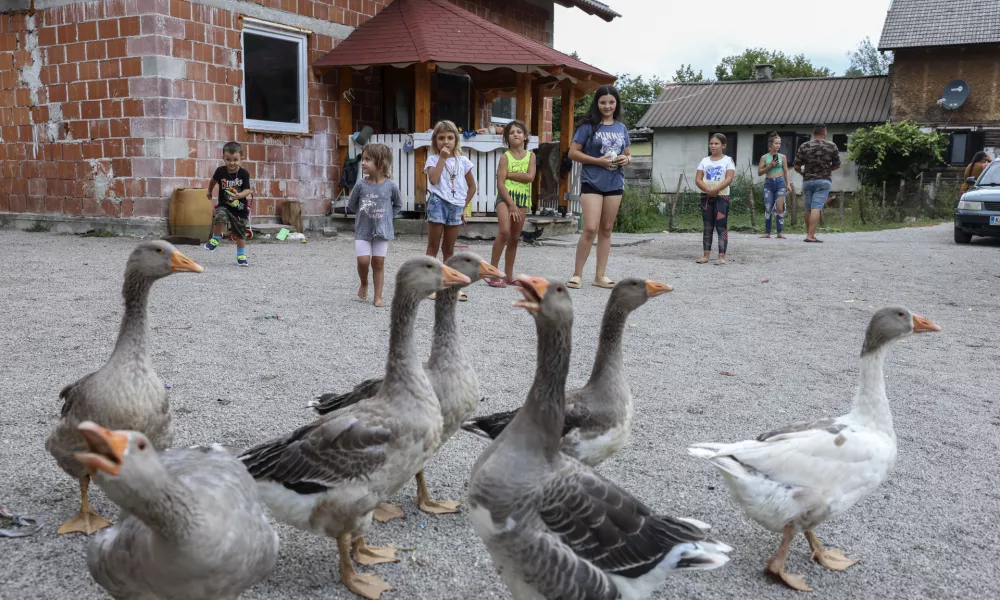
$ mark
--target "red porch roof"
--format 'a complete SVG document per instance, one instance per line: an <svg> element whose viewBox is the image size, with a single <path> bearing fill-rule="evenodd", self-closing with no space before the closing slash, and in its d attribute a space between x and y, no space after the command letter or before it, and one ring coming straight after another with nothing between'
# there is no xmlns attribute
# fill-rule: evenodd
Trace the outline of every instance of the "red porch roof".
<svg viewBox="0 0 1000 600"><path fill-rule="evenodd" d="M312 65L321 68L348 66L359 68L376 65L404 66L409 64L430 62L471 66L486 70L501 67L511 68L537 66L562 67L586 73L611 83L615 76L488 21L445 0L397 0L360 26L332 50Z"/></svg>

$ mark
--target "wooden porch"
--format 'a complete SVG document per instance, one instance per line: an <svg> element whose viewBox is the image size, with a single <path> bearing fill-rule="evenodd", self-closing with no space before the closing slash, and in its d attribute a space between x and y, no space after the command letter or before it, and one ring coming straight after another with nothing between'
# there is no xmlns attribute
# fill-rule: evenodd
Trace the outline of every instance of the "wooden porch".
<svg viewBox="0 0 1000 600"><path fill-rule="evenodd" d="M394 152L393 178L404 194L404 210L422 212L428 188L424 171L434 120L452 119L464 132L477 132L461 142L474 166L478 190L473 200L473 214L492 215L496 194L496 165L504 149L501 137L489 131L489 107L497 97L514 97L516 118L526 123L531 131L528 150L536 150L545 127L545 100L559 96L564 107L572 107L578 98L604 84L614 83L614 76L483 19L444 0L398 0L360 27L313 66L320 73L337 69L339 115L352 115L356 106L352 86L356 70L378 68L381 96L381 126L368 141L387 144ZM355 157L362 149L353 140L355 120L341 117L338 142L342 157ZM551 125L560 131L559 157L568 148L574 131L573 110L563 110L561 123ZM558 180L557 206L560 212L568 210L569 177ZM440 34L436 28L444 21L462 34L461 43ZM533 186L534 207L538 209L543 166L538 160L539 170ZM450 83L445 101L440 82L446 77ZM409 32L409 38L400 39L399 31Z"/></svg>

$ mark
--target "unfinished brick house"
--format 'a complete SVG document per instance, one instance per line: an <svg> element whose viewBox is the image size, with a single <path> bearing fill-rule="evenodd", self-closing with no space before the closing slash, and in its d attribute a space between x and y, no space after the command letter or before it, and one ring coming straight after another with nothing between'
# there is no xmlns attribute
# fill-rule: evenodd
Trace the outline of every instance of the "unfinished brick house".
<svg viewBox="0 0 1000 600"><path fill-rule="evenodd" d="M958 172L970 162L973 154L985 148L995 153L1000 147L1000 104L997 93L1000 82L1000 30L996 25L1000 20L1000 3L984 3L973 0L894 0L887 15L878 50L894 52L894 59L890 72L892 87L891 120L896 121L910 120L948 134L951 142L945 158L951 167L947 171ZM964 80L968 86L968 99L959 109L951 110L939 102L946 87L954 80Z"/></svg>
<svg viewBox="0 0 1000 600"><path fill-rule="evenodd" d="M221 144L234 139L244 144L244 162L254 179L255 215L274 215L283 200L301 200L303 214L325 214L336 195L340 166L350 150L349 134L369 124L379 136L390 132L420 133L436 119L451 118L468 130L489 124L491 102L498 96L521 96L518 115L535 123L543 141L551 134L551 95L562 94L565 100L614 78L552 49L554 2L610 20L619 15L597 0L0 0L0 213L47 213L101 218L166 217L171 191L180 186L203 186L220 162ZM404 16L420 9L425 37L411 41L422 52L436 50L427 35L428 6L440 27L429 38L462 39L462 59L439 65L432 53L387 63L378 59L377 49L399 46L401 39L380 39L364 63L345 65L331 51L386 9ZM485 40L506 36L507 46L493 48L477 43L477 31ZM510 64L513 47L530 48L524 64ZM420 147L411 152L419 162L426 150ZM326 67L313 67L327 56Z"/></svg>

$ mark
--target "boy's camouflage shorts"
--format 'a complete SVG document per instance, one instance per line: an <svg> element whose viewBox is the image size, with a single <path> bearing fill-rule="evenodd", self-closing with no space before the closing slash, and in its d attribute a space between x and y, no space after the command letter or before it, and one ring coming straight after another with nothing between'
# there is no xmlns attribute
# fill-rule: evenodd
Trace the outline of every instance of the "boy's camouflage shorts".
<svg viewBox="0 0 1000 600"><path fill-rule="evenodd" d="M218 206L216 209L213 223L217 223L221 222L228 225L232 234L239 239L246 239L247 220L235 214L227 209L223 206Z"/></svg>

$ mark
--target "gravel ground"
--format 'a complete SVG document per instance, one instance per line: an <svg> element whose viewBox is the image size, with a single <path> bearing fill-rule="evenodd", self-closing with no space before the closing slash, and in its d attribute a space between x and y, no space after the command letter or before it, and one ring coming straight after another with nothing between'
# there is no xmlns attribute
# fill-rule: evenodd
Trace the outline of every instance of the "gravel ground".
<svg viewBox="0 0 1000 600"><path fill-rule="evenodd" d="M661 235L646 245L613 249L610 276L638 275L668 282L676 289L634 313L626 335L626 363L638 409L633 439L601 472L662 512L706 520L734 549L731 563L719 571L677 576L655 598L791 598L793 593L766 580L761 569L779 540L750 521L731 503L718 473L683 451L690 442L741 440L791 420L845 413L853 396L863 331L875 307L899 302L941 324L943 333L912 337L892 349L885 368L899 441L899 459L891 479L850 513L818 530L821 540L863 561L845 573L828 572L810 561L804 538L796 539L788 569L804 574L822 598L1000 598L1000 471L997 467L1000 404L998 400L1000 243L986 240L965 247L952 243L950 225L874 233L827 235L822 246L732 234L729 265L694 265L701 246L697 235ZM352 240L343 236L300 244L251 244L251 269L237 269L231 243L212 255L193 247L181 248L208 269L204 274L173 275L154 286L150 305L153 361L170 390L178 446L214 441L246 446L283 433L311 419L304 404L317 393L346 389L364 377L382 374L389 311L351 301L357 285ZM0 540L0 598L85 600L105 597L86 572L83 536L58 537L54 530L78 509L78 489L46 453L42 444L59 413L60 388L100 366L112 350L122 309L120 294L122 267L136 239L100 239L2 230L0 236L0 460L0 504L44 520L44 531L30 538ZM430 517L415 510L412 483L398 495L408 518L372 528L370 543L406 546L402 562L373 569L395 588L384 599L508 598L481 543L464 515ZM479 285L459 311L467 349L476 360L485 401L481 414L521 404L533 374L536 338L530 316L508 304L518 293ZM243 596L249 599L351 598L338 583L335 542L280 526L282 545L278 566L268 580ZM469 469L485 443L461 432L426 467L432 491L441 499L463 499ZM606 291L588 285L573 294L576 313L571 385L582 384L590 370ZM519 251L518 271L561 279L570 275L573 248L527 248ZM423 238L409 237L391 244L389 270L423 249ZM428 344L432 315L429 302L419 315L419 337ZM118 510L97 490L91 495L98 511L113 519ZM489 246L475 242L471 249L488 257Z"/></svg>

